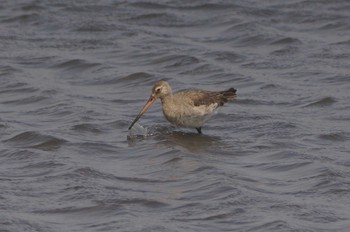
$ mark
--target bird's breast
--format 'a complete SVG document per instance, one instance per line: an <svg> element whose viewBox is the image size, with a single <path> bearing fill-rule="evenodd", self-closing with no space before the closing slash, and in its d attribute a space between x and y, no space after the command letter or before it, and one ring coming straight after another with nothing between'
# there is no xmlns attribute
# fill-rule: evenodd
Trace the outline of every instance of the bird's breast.
<svg viewBox="0 0 350 232"><path fill-rule="evenodd" d="M217 104L215 103L207 106L203 105L199 106L195 106L185 101L181 103L179 101L178 103L162 101L163 114L168 121L173 124L180 127L184 127L197 128L202 126L206 121L210 119L212 115L216 112Z"/></svg>

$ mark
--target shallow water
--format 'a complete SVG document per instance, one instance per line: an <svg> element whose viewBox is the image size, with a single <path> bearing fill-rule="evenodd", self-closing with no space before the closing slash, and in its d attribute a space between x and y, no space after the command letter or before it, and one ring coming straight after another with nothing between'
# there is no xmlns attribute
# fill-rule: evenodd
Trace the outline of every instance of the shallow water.
<svg viewBox="0 0 350 232"><path fill-rule="evenodd" d="M251 231L348 231L350 224L350 157L350 73L350 5L348 1L247 1L230 3L226 1L29 1L4 1L0 7L0 190L0 231ZM203 127L203 135L198 135L195 130L175 128L163 118L159 101L138 121L147 131L147 136L128 137L128 127L148 98L153 84L160 79L167 79L175 91L193 87L211 90L223 90L234 86L238 91L238 98L221 108L220 112Z"/></svg>

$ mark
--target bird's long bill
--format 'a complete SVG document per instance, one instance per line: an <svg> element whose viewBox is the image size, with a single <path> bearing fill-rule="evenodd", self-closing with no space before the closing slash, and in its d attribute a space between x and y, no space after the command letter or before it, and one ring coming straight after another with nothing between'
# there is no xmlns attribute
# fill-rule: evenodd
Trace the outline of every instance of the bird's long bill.
<svg viewBox="0 0 350 232"><path fill-rule="evenodd" d="M140 118L148 109L154 102L157 98L152 96L152 94L149 99L142 109L141 110L130 126L128 129L130 130L133 126Z"/></svg>

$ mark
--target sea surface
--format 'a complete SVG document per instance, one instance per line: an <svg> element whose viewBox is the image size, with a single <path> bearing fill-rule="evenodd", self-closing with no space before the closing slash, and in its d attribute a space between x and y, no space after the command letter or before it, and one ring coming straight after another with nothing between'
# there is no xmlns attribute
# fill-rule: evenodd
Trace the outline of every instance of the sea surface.
<svg viewBox="0 0 350 232"><path fill-rule="evenodd" d="M287 1L273 0L222 1L206 0L141 0L83 0L17 1L3 0L0 5L0 232L38 231L42 232L83 231L153 232L280 231L348 232L350 227L350 0L291 0ZM136 127L145 128L148 133L130 137L128 127L149 97L153 84L160 79L168 80L174 91L191 88L221 91L233 87L237 89L237 99L227 104L202 128L203 134L199 135L194 129L177 128L168 123L162 113L160 100L156 102L140 120Z"/></svg>

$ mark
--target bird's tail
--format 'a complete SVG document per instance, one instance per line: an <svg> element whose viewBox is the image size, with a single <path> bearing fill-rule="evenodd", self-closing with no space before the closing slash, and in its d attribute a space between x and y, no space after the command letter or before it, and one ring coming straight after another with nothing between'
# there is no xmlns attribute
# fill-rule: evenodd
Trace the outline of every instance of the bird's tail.
<svg viewBox="0 0 350 232"><path fill-rule="evenodd" d="M238 91L234 88L231 88L225 91L221 91L222 96L227 100L225 101L229 100L233 100L237 95L236 92Z"/></svg>

